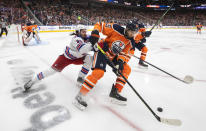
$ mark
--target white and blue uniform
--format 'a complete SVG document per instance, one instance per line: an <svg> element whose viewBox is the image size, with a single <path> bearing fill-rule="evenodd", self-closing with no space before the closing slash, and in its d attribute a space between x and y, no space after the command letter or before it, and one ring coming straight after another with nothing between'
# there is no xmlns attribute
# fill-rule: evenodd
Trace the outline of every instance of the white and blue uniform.
<svg viewBox="0 0 206 131"><path fill-rule="evenodd" d="M90 42L86 42L83 38L76 36L74 36L71 41L68 47L67 45L65 50L63 54L59 56L50 68L37 74L31 81L30 83L35 83L43 79L56 73L56 72L60 72L67 66L71 64L73 64L78 65L83 64L83 65L80 71L79 70L78 78L80 78L83 80L88 73L91 68L92 63L93 59L93 55L89 54L89 52L93 50L92 44ZM80 86L82 83L77 80L77 86Z"/></svg>
<svg viewBox="0 0 206 131"><path fill-rule="evenodd" d="M91 68L92 63L93 59L93 54L92 56L90 51L94 50L93 49L92 44L89 42L84 42L86 41L81 38L82 37L75 36L74 36L71 41L69 46L66 46L66 48L64 52L64 56L69 59L71 60L80 59L78 58L83 58L83 63L84 63L80 72L79 73L78 77L84 78L87 74Z"/></svg>
<svg viewBox="0 0 206 131"><path fill-rule="evenodd" d="M64 56L71 60L74 59L80 58L88 55L88 51L89 53L93 48L91 43L89 42L85 42L81 37L75 36L74 36L71 41L69 46L66 46L65 53L64 51Z"/></svg>

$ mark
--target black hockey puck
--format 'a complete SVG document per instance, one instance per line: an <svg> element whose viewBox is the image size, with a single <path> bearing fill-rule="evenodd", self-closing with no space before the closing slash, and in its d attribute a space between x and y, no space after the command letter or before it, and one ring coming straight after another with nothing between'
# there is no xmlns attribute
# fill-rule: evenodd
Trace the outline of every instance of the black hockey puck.
<svg viewBox="0 0 206 131"><path fill-rule="evenodd" d="M158 106L157 111L162 112L163 110L160 106L159 108Z"/></svg>

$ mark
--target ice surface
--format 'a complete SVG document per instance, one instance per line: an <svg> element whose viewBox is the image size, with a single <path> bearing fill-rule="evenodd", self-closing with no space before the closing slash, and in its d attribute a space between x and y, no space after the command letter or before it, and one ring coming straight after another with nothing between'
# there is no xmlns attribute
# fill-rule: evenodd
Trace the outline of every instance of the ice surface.
<svg viewBox="0 0 206 131"><path fill-rule="evenodd" d="M206 39L205 32L201 35L197 35L195 30L168 30L164 29L154 31L151 36L147 41L148 52L146 60L151 63L172 74L182 79L187 75L194 76L194 82L191 84L186 84L177 80L150 66L148 70L138 69L138 59L132 58L129 63L132 69L129 80L134 87L155 112L162 118L179 119L182 121L182 125L178 127L163 124L157 121L127 84L123 90L122 95L128 98L127 106L121 106L110 104L108 96L116 77L108 66L107 71L102 79L98 83L94 89L90 92L87 100L89 105L87 109L82 112L72 105L72 102L79 89L75 87L77 76L81 66L71 65L65 68L62 72L43 80L42 82L34 86L31 92L26 94L22 93L22 88L24 83L35 74L50 67L57 57L62 54L65 47L69 42L71 38L68 33L63 32L55 33L40 33L41 41L47 41L50 43L36 46L24 47L18 43L15 45L7 43L4 39L0 40L0 67L1 71L0 76L0 131L30 131L34 130L41 131L45 130L50 131L136 131L205 131L206 111ZM157 107L163 107L163 113L156 111ZM136 51L135 55L140 57L140 52Z"/></svg>

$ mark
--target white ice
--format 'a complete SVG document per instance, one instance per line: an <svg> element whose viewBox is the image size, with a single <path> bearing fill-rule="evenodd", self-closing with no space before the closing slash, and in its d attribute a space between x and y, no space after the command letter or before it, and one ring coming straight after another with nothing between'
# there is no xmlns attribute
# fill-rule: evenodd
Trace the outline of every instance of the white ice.
<svg viewBox="0 0 206 131"><path fill-rule="evenodd" d="M44 130L49 131L139 131L206 131L206 65L206 38L204 30L202 35L197 35L195 30L167 29L153 31L151 37L147 41L148 52L146 60L156 66L182 79L187 75L193 76L195 80L192 84L185 84L150 66L147 70L138 68L138 59L132 58L129 63L132 69L131 75L128 79L137 91L149 105L157 115L164 118L179 119L183 122L181 126L174 126L166 125L157 121L151 113L129 86L128 83L124 88L122 94L128 98L127 106L119 106L110 103L108 96L112 85L115 81L116 77L109 66L107 71L102 79L98 83L94 89L90 92L87 100L89 105L85 111L81 111L72 105L72 102L79 89L75 86L78 73L82 66L70 65L61 72L51 77L45 79L40 83L34 86L33 89L41 87L42 84L46 89L27 95L29 96L19 97L15 94L22 93L16 89L22 89L23 85L32 75L50 67L58 56L62 54L65 47L69 42L71 38L68 32L50 33L40 33L41 41L47 41L50 43L36 46L24 47L18 43L13 43L7 42L5 38L0 40L0 126L0 131L29 131L32 126L31 118L37 112L47 107L54 105L59 105L67 109L70 115L65 121ZM45 93L49 94L53 96L53 101L49 104L38 107L27 107L28 99L39 96L39 101L45 101L47 98ZM65 113L65 110L57 112L51 112L44 115L41 120L44 125L47 121L52 121L54 117ZM158 112L156 107L162 107L164 112ZM139 57L141 53L137 49L135 55ZM35 99L31 103L38 103Z"/></svg>

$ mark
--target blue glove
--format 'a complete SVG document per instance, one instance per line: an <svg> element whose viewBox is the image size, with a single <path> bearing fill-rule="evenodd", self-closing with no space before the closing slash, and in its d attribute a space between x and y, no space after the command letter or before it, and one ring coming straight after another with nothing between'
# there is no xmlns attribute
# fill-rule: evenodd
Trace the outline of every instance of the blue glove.
<svg viewBox="0 0 206 131"><path fill-rule="evenodd" d="M150 31L144 31L146 32L142 32L142 35L145 37L149 37L150 36L152 32Z"/></svg>
<svg viewBox="0 0 206 131"><path fill-rule="evenodd" d="M141 38L141 43L145 43L146 41L146 39L144 37L142 40Z"/></svg>
<svg viewBox="0 0 206 131"><path fill-rule="evenodd" d="M113 72L118 76L121 75L118 73L121 73L123 71L124 67L124 61L120 59L117 61L117 65L115 67L117 68L113 68Z"/></svg>
<svg viewBox="0 0 206 131"><path fill-rule="evenodd" d="M144 24L140 23L139 25L138 23L138 27L141 28L145 28Z"/></svg>
<svg viewBox="0 0 206 131"><path fill-rule="evenodd" d="M91 33L91 37L90 35L89 40L93 46L99 41L99 36L100 38L99 32L97 30L93 30Z"/></svg>

